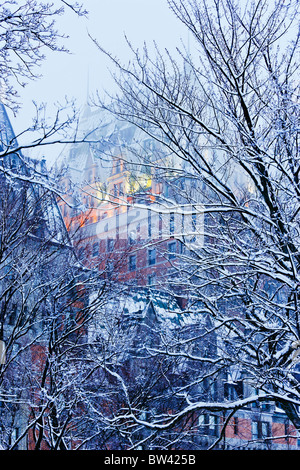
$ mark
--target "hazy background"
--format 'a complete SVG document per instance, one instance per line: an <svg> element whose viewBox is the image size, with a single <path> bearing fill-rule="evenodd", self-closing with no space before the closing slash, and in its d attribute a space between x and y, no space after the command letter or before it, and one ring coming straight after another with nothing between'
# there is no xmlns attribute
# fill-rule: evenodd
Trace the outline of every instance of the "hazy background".
<svg viewBox="0 0 300 470"><path fill-rule="evenodd" d="M69 37L63 40L63 44L70 50L70 54L47 51L46 59L38 71L43 77L30 83L23 89L19 90L22 107L17 116L10 116L16 133L30 126L34 111L33 100L39 103L44 102L48 103L48 114L54 113L53 103L59 102L63 103L66 97L70 99L75 98L79 107L86 103L88 95L93 95L97 89L101 95L105 89L109 91L113 90L113 83L107 67L111 67L107 57L99 51L89 37L88 33L93 37L105 48L124 61L128 60L128 47L124 37L124 33L135 47L142 47L145 40L148 44L155 40L160 48L167 48L172 51L182 40L187 43L187 32L169 9L167 0L83 0L84 7L89 11L88 17L78 17L66 7L66 14L57 19L57 29ZM42 153L46 155L54 153L44 148ZM58 0L54 0L55 5L62 5Z"/></svg>

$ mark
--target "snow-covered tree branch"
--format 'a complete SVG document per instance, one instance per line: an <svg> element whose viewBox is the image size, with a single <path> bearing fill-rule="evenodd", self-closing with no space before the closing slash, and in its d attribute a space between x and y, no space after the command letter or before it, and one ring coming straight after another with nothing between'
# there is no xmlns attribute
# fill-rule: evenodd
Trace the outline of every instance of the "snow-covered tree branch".
<svg viewBox="0 0 300 470"><path fill-rule="evenodd" d="M263 400L280 403L296 428L300 430L298 368L296 351L300 337L299 308L299 207L299 55L298 2L259 2L170 0L169 5L172 11L187 28L191 37L190 49L149 53L146 44L142 51L136 50L128 40L133 59L127 68L98 45L99 49L110 57L120 93L110 98L113 103L98 103L119 118L132 122L165 147L166 154L172 155L177 162L172 179L166 164L165 175L179 200L204 206L204 245L193 250L188 243L172 283L175 292L183 289L189 299L189 307L201 317L208 315L217 336L218 350L216 354L223 366L212 373L217 379L234 365L249 384L263 393ZM164 168L162 159L156 162L153 156L145 162L162 175ZM165 356L187 358L187 353L179 342L176 354L164 351ZM188 411L184 402L171 419L175 419ZM190 390L185 384L188 399L197 406L197 399L192 395L192 379ZM201 370L205 362L191 354L190 359ZM225 404L228 410L244 404L233 401ZM217 404L208 400L207 409ZM146 158L141 152L141 161Z"/></svg>

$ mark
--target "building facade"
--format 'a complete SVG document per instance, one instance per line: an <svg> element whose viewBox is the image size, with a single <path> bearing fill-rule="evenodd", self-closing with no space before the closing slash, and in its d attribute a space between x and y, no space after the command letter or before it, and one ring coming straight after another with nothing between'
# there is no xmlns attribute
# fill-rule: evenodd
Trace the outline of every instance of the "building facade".
<svg viewBox="0 0 300 470"><path fill-rule="evenodd" d="M129 298L136 292L143 296L144 301L150 297L170 294L176 301L177 320L184 317L184 311L192 311L193 301L187 286L172 281L185 266L187 250L190 254L202 248L205 242L205 227L208 222L205 213L205 187L195 186L192 175L183 175L182 168L169 155L165 156L155 142L144 136L133 126L111 120L105 116L96 133L99 144L69 150L58 167L64 196L58 203L81 262L87 267L99 270L102 277L124 287ZM226 419L221 411L191 412L179 426L181 434L187 436L185 440L178 439L178 448L203 449L213 445L219 449L298 449L297 433L280 406L276 403L251 402L251 398L255 393L241 371L229 370L212 382L206 379L204 371L195 394L205 400L226 401L249 399L249 404L237 409L226 425L225 434L222 430ZM139 302L132 300L130 313L125 314L126 322L136 324L137 318L143 318L143 324L149 332L149 321L157 320L155 331L162 331L166 329L154 314L155 308L146 302L141 311ZM195 371L192 365L177 364L178 370L172 376L174 388L188 385L184 381L184 368L189 381ZM136 359L128 353L125 363L127 372L131 369L132 387L137 376ZM177 324L179 329L189 333L205 320L198 315L191 326ZM90 111L85 108L84 125L89 126L89 117L94 119L95 128L96 116L90 116ZM139 349L136 338L141 338L140 333L133 336L131 351ZM170 401L167 405L175 411L178 403ZM77 161L81 171L81 178L75 170ZM120 442L112 441L110 445L119 448ZM147 437L147 432L138 436L141 441ZM141 150L144 156L142 160L137 157ZM124 314L122 310L119 319L124 322ZM134 149L137 142L140 150L134 153ZM100 332L103 315L98 327ZM218 339L214 337L213 343L217 344ZM206 347L203 343L198 350ZM163 311L170 311L168 306ZM149 408L145 413L152 413ZM117 307L109 308L116 311Z"/></svg>
<svg viewBox="0 0 300 470"><path fill-rule="evenodd" d="M25 157L19 149L12 127L4 106L0 103L0 150L1 154L0 173L0 327L2 356L0 367L0 406L1 410L0 443L2 449L21 450L64 448L64 441L59 441L50 431L56 427L55 434L61 426L58 401L62 402L66 391L59 387L59 368L63 368L63 362L59 367L58 353L63 354L63 345L67 340L71 344L71 331L78 331L76 324L76 316L82 307L82 301L76 293L76 285L84 282L84 277L66 228L54 194L49 188L44 162L39 162ZM72 320L73 326L68 325Z"/></svg>

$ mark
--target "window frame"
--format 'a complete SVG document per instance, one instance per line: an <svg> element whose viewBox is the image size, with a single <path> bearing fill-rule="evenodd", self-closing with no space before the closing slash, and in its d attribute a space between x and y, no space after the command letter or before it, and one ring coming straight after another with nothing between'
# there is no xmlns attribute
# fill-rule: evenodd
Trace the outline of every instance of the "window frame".
<svg viewBox="0 0 300 470"><path fill-rule="evenodd" d="M128 267L129 271L132 272L136 271L137 265L137 258L136 254L131 254L130 256L129 254Z"/></svg>
<svg viewBox="0 0 300 470"><path fill-rule="evenodd" d="M156 248L149 248L148 251L148 266L151 266L156 265Z"/></svg>

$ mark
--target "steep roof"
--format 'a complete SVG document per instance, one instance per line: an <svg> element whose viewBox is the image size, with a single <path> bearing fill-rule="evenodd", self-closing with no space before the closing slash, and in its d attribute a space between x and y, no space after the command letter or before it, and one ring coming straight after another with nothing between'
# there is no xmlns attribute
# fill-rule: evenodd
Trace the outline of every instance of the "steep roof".
<svg viewBox="0 0 300 470"><path fill-rule="evenodd" d="M133 164L136 172L140 165L140 161L138 154L144 144L149 138L142 130L130 123L124 121L118 120L108 112L100 109L91 109L87 104L83 109L80 116L78 126L76 130L76 140L82 139L82 143L66 144L60 153L56 161L55 166L60 173L62 169L66 169L69 176L73 183L78 184L84 183L85 177L84 171L91 163L97 166L98 181L105 182L111 173L113 158L121 158L127 163L128 167Z"/></svg>
<svg viewBox="0 0 300 470"><path fill-rule="evenodd" d="M55 198L48 183L46 170L44 162L39 162L39 175L42 174L42 178L35 178L35 170L37 166L37 162L24 157L20 149L11 123L4 105L0 101L0 156L2 156L0 163L0 175L3 185L4 181L10 182L16 190L22 188L26 191L28 204L30 204L35 211L40 210L43 216L39 218L44 239L54 243L62 244L71 247L69 236Z"/></svg>

